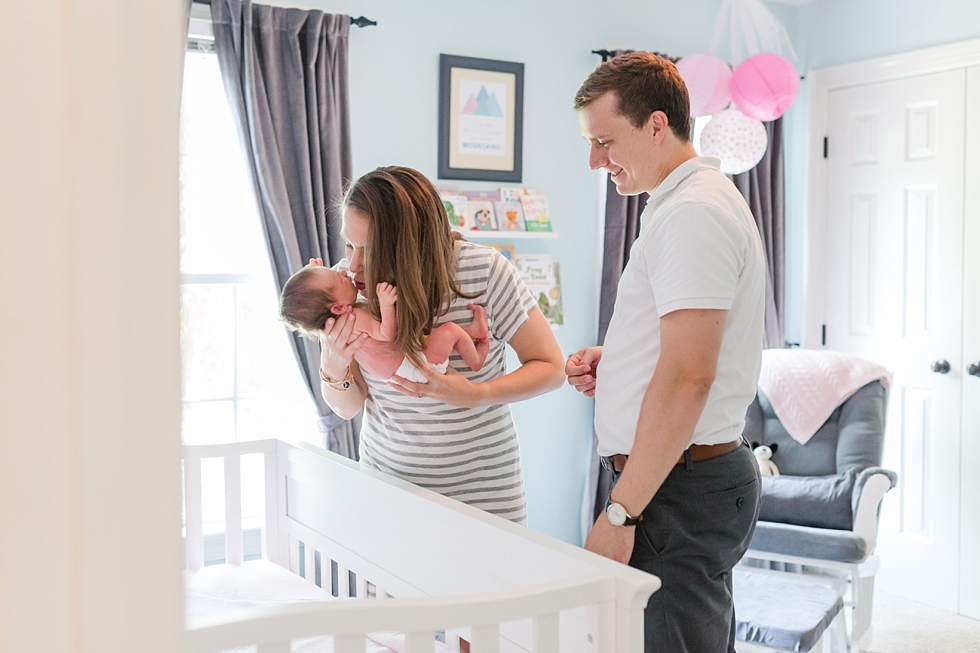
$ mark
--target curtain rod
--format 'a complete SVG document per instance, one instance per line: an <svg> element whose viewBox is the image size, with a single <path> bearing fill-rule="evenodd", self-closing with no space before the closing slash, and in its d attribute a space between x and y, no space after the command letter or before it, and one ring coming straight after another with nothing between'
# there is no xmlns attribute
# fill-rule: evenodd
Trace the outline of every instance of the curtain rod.
<svg viewBox="0 0 980 653"><path fill-rule="evenodd" d="M376 26L378 21L374 21L363 16L356 17L349 17L351 24L359 27ZM210 0L193 0L193 4L197 4L210 6Z"/></svg>
<svg viewBox="0 0 980 653"><path fill-rule="evenodd" d="M612 51L605 49L601 49L597 50L592 50L591 53L602 57L602 62L604 63L614 56L616 51ZM680 58L673 57L659 52L654 52L655 55L661 56L675 63L676 64ZM804 80L806 79L805 75L800 75L800 80ZM631 50L621 51L622 52L632 52Z"/></svg>
<svg viewBox="0 0 980 653"><path fill-rule="evenodd" d="M616 50L601 49L597 50L592 50L591 53L601 56L604 63L614 56L617 52L622 53L628 53L635 52L635 50ZM656 55L667 59L675 63L680 59L677 57L672 57L666 54L658 52L652 52Z"/></svg>

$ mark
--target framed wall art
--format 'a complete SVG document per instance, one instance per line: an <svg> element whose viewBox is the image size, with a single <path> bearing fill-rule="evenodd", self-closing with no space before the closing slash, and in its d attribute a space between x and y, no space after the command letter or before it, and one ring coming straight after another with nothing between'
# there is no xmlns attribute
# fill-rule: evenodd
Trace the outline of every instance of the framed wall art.
<svg viewBox="0 0 980 653"><path fill-rule="evenodd" d="M521 183L522 177L523 64L442 54L440 60L439 139L438 177L442 179L459 179Z"/></svg>

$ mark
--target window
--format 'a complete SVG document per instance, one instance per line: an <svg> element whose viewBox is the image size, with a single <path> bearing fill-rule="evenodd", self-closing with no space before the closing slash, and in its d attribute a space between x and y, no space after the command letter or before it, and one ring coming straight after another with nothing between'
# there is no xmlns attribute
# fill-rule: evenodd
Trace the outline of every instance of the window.
<svg viewBox="0 0 980 653"><path fill-rule="evenodd" d="M263 234L233 118L228 106L215 53L191 50L186 55L180 131L180 222L182 394L183 410L182 436L184 444L203 444L276 437L289 442L304 440L319 443L316 407L301 376L285 330L277 318L278 298ZM210 563L223 561L223 475L219 460L212 460L218 467L203 470L206 561ZM263 508L261 458L243 463L243 513L247 552L256 552Z"/></svg>
<svg viewBox="0 0 980 653"><path fill-rule="evenodd" d="M188 52L186 60L181 122L180 164L181 186L181 231L180 244L182 296L181 338L182 352L183 442L193 444L277 437L289 441L317 439L316 409L300 374L285 331L277 316L278 300L268 254L233 119L227 103L215 53Z"/></svg>

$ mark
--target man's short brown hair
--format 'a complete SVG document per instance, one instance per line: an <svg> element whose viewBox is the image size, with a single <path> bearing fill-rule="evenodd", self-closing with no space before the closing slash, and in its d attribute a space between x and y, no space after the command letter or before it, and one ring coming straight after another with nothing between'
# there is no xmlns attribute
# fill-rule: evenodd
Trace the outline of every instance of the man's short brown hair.
<svg viewBox="0 0 980 653"><path fill-rule="evenodd" d="M598 66L582 85L575 96L574 109L580 111L608 92L616 93L618 101L618 112L625 117L638 129L644 126L653 112L662 111L667 117L669 126L676 136L683 141L689 141L691 136L690 105L688 90L675 65L667 58L648 52L633 52L616 56Z"/></svg>

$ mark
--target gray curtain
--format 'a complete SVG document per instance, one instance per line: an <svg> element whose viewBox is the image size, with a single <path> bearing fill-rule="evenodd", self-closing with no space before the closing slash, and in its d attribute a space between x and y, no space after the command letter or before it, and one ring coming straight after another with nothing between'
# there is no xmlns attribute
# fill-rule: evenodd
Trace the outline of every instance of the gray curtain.
<svg viewBox="0 0 980 653"><path fill-rule="evenodd" d="M248 0L212 0L211 7L216 49L226 91L249 167L278 288L311 258L321 258L333 265L344 256L344 248L334 207L351 175L347 64L349 16L316 11L258 5ZM291 341L301 371L319 411L323 446L350 458L357 459L359 423L345 421L332 413L319 393L319 346L292 334Z"/></svg>
<svg viewBox="0 0 980 653"><path fill-rule="evenodd" d="M764 349L786 348L784 333L785 281L785 204L784 159L781 118L765 124L769 141L769 146L763 158L757 166L747 172L732 177L733 181L746 200L756 220L763 241L767 262L766 307L764 341Z"/></svg>

